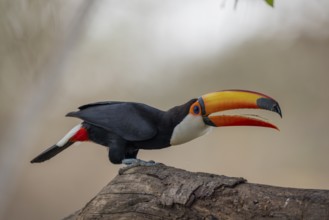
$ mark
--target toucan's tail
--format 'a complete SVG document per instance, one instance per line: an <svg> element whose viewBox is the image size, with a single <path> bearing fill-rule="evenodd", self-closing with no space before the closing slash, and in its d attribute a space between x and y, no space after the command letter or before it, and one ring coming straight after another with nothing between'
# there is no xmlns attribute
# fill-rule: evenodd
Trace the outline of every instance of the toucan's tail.
<svg viewBox="0 0 329 220"><path fill-rule="evenodd" d="M79 124L69 131L58 143L47 149L32 160L31 163L39 163L48 160L56 155L70 146L75 142L80 141L84 141L88 140L88 136L87 131L83 126L82 124Z"/></svg>
<svg viewBox="0 0 329 220"><path fill-rule="evenodd" d="M50 159L73 144L75 142L67 142L65 145L60 147L61 146L54 145L51 147L50 147L44 151L32 160L31 159L31 163L38 163L43 162Z"/></svg>

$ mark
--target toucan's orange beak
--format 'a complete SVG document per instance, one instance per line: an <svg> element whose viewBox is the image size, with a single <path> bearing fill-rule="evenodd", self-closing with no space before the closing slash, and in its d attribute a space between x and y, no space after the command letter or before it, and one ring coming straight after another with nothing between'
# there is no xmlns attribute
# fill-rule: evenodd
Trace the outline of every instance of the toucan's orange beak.
<svg viewBox="0 0 329 220"><path fill-rule="evenodd" d="M209 125L218 127L227 126L255 126L268 127L278 129L276 126L268 122L260 120L261 119L237 115L211 115L211 114L227 110L240 109L262 109L272 111L278 114L282 117L282 114L278 102L266 95L259 93L250 91L240 90L226 90L222 91L211 93L204 95L197 100L201 108L201 112L203 117L204 122Z"/></svg>

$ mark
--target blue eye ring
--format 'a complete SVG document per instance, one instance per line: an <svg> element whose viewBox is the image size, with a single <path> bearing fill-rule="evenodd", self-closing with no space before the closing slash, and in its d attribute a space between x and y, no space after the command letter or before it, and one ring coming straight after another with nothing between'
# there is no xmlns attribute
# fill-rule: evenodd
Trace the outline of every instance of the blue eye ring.
<svg viewBox="0 0 329 220"><path fill-rule="evenodd" d="M197 115L200 113L200 109L198 105L195 105L193 108L193 113Z"/></svg>

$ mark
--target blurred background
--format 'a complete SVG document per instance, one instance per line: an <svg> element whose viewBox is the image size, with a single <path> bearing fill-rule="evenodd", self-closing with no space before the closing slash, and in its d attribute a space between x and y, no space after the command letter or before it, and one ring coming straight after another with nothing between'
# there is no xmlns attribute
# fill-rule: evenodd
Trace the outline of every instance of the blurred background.
<svg viewBox="0 0 329 220"><path fill-rule="evenodd" d="M275 98L280 103L283 113L283 119L267 112L260 112L280 127L280 132L270 129L246 127L218 128L210 134L183 145L157 151L140 151L139 158L146 160L153 160L184 169L246 178L249 182L288 187L329 189L329 134L328 130L329 118L329 2L325 0L310 1L304 0L276 0L273 9L260 0L240 0L235 9L234 0L180 1L125 0L69 1L45 1L5 0L0 3L0 172L0 219L60 219L81 208L111 180L116 176L120 166L109 163L106 148L90 143L77 144L51 160L41 164L30 164L30 160L46 148L57 142L63 135L80 121L73 118L64 118L65 114L86 103L105 100L117 100L142 102L165 110L212 91L235 88L259 91Z"/></svg>

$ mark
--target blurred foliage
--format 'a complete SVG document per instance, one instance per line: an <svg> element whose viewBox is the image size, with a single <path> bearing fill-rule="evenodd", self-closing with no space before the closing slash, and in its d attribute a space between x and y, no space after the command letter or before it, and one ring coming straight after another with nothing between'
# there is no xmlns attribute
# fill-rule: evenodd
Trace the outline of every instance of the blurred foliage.
<svg viewBox="0 0 329 220"><path fill-rule="evenodd" d="M274 7L274 0L264 0L269 6ZM234 7L235 8L236 8L239 0L235 0Z"/></svg>
<svg viewBox="0 0 329 220"><path fill-rule="evenodd" d="M50 59L55 50L60 39L63 28L61 14L63 10L63 1L49 1L35 0L31 1L19 0L14 1L8 0L0 1L0 84L0 99L4 104L0 111L0 116L3 122L10 114L16 105L20 105L25 96L16 94L22 94L38 80L41 75L45 74L44 67Z"/></svg>
<svg viewBox="0 0 329 220"><path fill-rule="evenodd" d="M58 35L60 18L58 19L61 4L57 1L53 2L37 0L32 1L5 1L0 4L0 29L1 33L0 38L2 44L0 52L2 65L1 68L7 68L10 70L14 68L16 73L23 77L28 73L35 75L39 73L35 69L41 65L44 61L46 53L53 49L52 44Z"/></svg>
<svg viewBox="0 0 329 220"><path fill-rule="evenodd" d="M265 2L269 5L273 7L274 5L274 0L265 0Z"/></svg>

